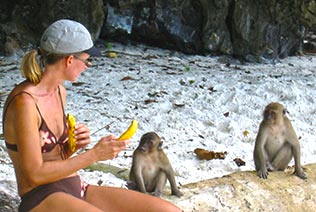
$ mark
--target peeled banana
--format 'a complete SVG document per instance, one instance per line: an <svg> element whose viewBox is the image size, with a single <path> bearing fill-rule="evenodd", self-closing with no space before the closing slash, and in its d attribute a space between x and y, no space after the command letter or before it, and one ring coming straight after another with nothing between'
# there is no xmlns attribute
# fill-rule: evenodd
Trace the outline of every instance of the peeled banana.
<svg viewBox="0 0 316 212"><path fill-rule="evenodd" d="M71 114L69 114L67 115L68 129L68 146L71 152L74 152L76 148L75 130L76 122L75 117Z"/></svg>
<svg viewBox="0 0 316 212"><path fill-rule="evenodd" d="M130 125L126 131L118 138L118 141L125 140L129 140L136 132L138 128L138 122L136 120L132 120L131 124Z"/></svg>

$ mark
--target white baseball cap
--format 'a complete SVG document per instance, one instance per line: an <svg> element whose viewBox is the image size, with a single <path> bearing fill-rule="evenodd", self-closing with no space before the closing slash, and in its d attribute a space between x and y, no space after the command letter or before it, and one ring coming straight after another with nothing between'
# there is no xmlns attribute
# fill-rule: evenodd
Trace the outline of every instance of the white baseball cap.
<svg viewBox="0 0 316 212"><path fill-rule="evenodd" d="M40 48L50 53L63 54L70 54L74 53L85 52L92 56L101 56L100 51L94 45L89 32L81 23L72 20L62 19L51 24L44 32L41 38L40 44Z"/></svg>

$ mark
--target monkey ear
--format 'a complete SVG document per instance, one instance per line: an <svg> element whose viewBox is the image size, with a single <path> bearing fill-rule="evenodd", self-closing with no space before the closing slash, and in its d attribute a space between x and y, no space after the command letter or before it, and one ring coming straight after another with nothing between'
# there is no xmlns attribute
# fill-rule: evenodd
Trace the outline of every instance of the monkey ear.
<svg viewBox="0 0 316 212"><path fill-rule="evenodd" d="M283 115L286 115L288 112L288 114L290 113L286 110L288 109L283 109Z"/></svg>
<svg viewBox="0 0 316 212"><path fill-rule="evenodd" d="M163 141L160 141L158 147L158 149L162 149Z"/></svg>

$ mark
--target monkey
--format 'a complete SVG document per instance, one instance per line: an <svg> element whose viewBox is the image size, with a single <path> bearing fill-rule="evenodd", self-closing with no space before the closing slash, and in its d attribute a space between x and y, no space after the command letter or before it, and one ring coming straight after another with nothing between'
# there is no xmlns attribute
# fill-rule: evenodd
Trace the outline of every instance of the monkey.
<svg viewBox="0 0 316 212"><path fill-rule="evenodd" d="M277 102L272 102L265 107L263 114L263 119L260 124L255 143L254 152L253 156L254 158L255 167L259 177L264 179L268 178L269 171L284 171L287 166L294 156L295 168L294 174L303 179L308 179L302 168L300 160L301 155L300 148L300 144L298 138L290 121L286 115L287 111L283 105Z"/></svg>
<svg viewBox="0 0 316 212"><path fill-rule="evenodd" d="M171 165L167 156L162 149L162 142L160 137L154 132L146 132L141 138L138 147L134 150L132 158L132 164L131 169L129 175L129 182L127 188L139 191L143 193L150 193L154 196L160 197L160 196L168 179L171 187L172 195L179 197L183 195L179 189L178 189L176 184L174 171Z"/></svg>

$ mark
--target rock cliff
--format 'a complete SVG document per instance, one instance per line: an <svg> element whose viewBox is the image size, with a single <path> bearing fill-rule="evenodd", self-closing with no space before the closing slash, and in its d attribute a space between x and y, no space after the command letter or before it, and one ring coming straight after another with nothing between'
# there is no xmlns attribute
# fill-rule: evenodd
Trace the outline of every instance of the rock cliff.
<svg viewBox="0 0 316 212"><path fill-rule="evenodd" d="M0 9L0 54L10 55L16 53L21 47L24 51L32 46L36 46L43 31L49 24L58 19L65 18L76 20L84 24L90 31L94 39L106 40L110 39L121 42L132 41L142 42L160 47L178 50L192 54L222 54L231 55L251 61L259 62L268 59L277 59L303 52L303 42L305 35L316 26L315 1L311 0L291 0L283 1L259 0L255 1L251 0L238 1L234 0L201 0L197 1L185 0L143 0L127 1L97 0L63 1L54 0L40 1L22 1L14 0L2 2Z"/></svg>

